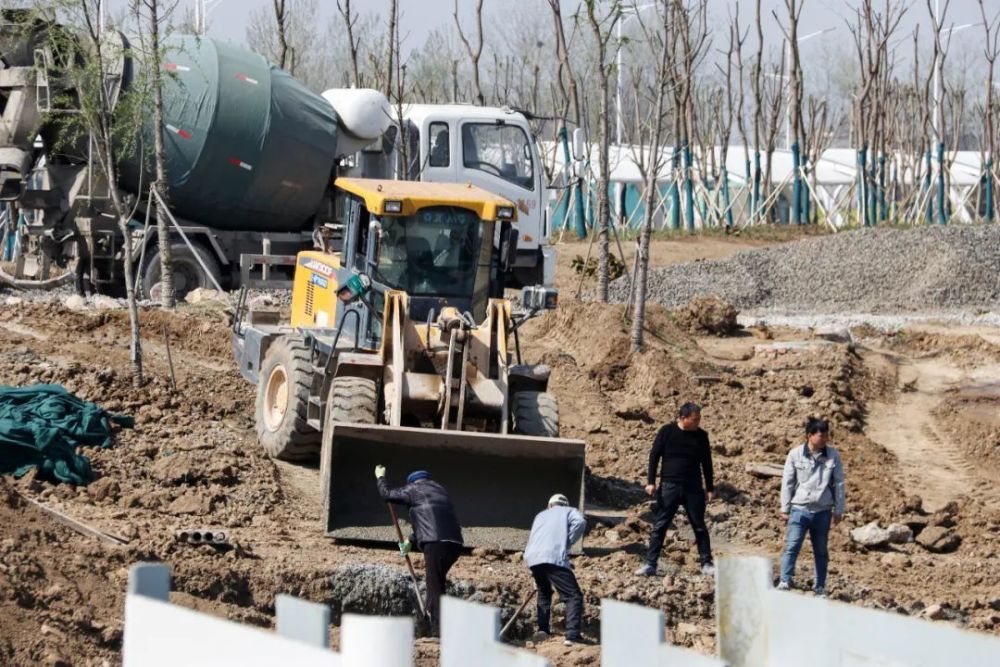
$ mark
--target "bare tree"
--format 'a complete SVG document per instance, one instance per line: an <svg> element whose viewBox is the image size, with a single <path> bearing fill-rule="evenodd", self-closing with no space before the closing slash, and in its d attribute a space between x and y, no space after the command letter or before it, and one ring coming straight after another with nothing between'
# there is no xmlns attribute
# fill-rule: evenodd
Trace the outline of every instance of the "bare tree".
<svg viewBox="0 0 1000 667"><path fill-rule="evenodd" d="M360 87L360 80L358 62L359 38L355 36L355 30L358 18L356 15L352 15L351 8L351 0L337 0L337 8L343 20L346 31L351 68L351 85L354 87Z"/></svg>
<svg viewBox="0 0 1000 667"><path fill-rule="evenodd" d="M788 18L788 27L783 26L776 12L772 12L784 34L789 54L789 69L787 76L789 91L788 110L790 122L794 177L793 188L793 197L791 205L791 219L793 223L800 224L803 205L801 200L804 194L808 198L808 193L803 191L802 177L801 150L805 142L803 117L803 94L802 71L798 39L798 28L804 3L804 0L785 0Z"/></svg>
<svg viewBox="0 0 1000 667"><path fill-rule="evenodd" d="M605 304L608 300L609 276L609 236L610 214L608 189L610 178L609 148L610 144L609 109L609 78L615 67L609 52L609 45L613 35L614 26L621 17L621 9L618 0L614 0L606 13L601 16L597 7L597 0L585 0L586 15L592 34L597 57L596 66L600 92L599 103L599 172L597 182L597 214L596 221L599 237L598 286L598 299Z"/></svg>
<svg viewBox="0 0 1000 667"><path fill-rule="evenodd" d="M993 171L993 159L997 149L996 112L994 97L994 77L996 60L1000 52L1000 10L992 18L987 15L984 0L978 0L985 37L983 50L987 65L986 90L983 114L984 129L983 156L983 175L982 182L985 200L985 218L992 223L994 216L994 199L995 181Z"/></svg>
<svg viewBox="0 0 1000 667"><path fill-rule="evenodd" d="M645 91L641 91L640 72L633 72L636 122L636 136L630 139L630 144L638 144L638 150L633 149L633 158L640 171L643 181L644 216L639 244L633 292L634 304L631 334L631 349L636 352L643 350L647 293L650 240L659 196L659 174L664 165L662 146L667 110L667 93L670 85L671 53L666 44L670 34L670 13L667 4L668 0L662 0L658 5L659 27L649 27L640 19L645 44L659 57L651 86ZM644 118L640 108L644 107L648 110Z"/></svg>
<svg viewBox="0 0 1000 667"><path fill-rule="evenodd" d="M120 74L115 74L117 65L126 54L123 45L103 36L100 27L99 2L95 0L54 0L38 10L41 20L52 25L59 23L70 30L51 30L47 32L45 46L51 51L62 82L70 92L67 96L77 108L68 113L55 111L47 119L56 129L60 143L73 146L81 136L89 139L99 171L94 178L104 177L112 209L117 217L119 230L123 237L122 257L130 324L130 348L134 386L142 386L144 381L138 312L133 275L133 238L129 228L132 212L117 187L120 161L134 152L148 102L144 85L137 83L130 92L120 94Z"/></svg>
<svg viewBox="0 0 1000 667"><path fill-rule="evenodd" d="M145 19L146 33L143 43L148 39L146 59L149 66L152 100L155 169L156 179L152 185L159 197L151 197L152 212L157 222L157 242L160 267L160 279L161 305L167 309L173 309L176 305L170 236L167 211L159 211L160 202L169 202L164 134L166 130L163 109L163 77L161 37L161 22L167 22L178 3L168 4L165 12L160 12L161 6L158 0L133 0L133 11L139 24Z"/></svg>
<svg viewBox="0 0 1000 667"><path fill-rule="evenodd" d="M330 68L327 49L321 48L321 25L316 19L319 10L318 0L272 0L271 8L261 7L251 13L246 31L246 41L249 48L274 63L313 89L323 89L329 87Z"/></svg>
<svg viewBox="0 0 1000 667"><path fill-rule="evenodd" d="M480 78L480 61L484 46L483 23L483 17L482 13L484 0L477 0L475 18L477 39L475 47L471 45L462 28L458 12L458 0L455 0L453 18L460 38L469 56L472 66L473 91L477 105L481 106L485 105Z"/></svg>

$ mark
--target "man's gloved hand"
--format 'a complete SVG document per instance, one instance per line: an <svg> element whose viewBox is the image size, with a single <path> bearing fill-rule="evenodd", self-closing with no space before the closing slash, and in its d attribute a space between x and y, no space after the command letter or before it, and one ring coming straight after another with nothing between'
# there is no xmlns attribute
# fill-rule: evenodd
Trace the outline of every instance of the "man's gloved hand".
<svg viewBox="0 0 1000 667"><path fill-rule="evenodd" d="M409 554L412 548L411 542L407 539L402 542L399 542L398 545L399 551L401 556L405 556Z"/></svg>
<svg viewBox="0 0 1000 667"><path fill-rule="evenodd" d="M376 479L380 479L385 476L386 472L386 467L378 464L375 468L375 475Z"/></svg>

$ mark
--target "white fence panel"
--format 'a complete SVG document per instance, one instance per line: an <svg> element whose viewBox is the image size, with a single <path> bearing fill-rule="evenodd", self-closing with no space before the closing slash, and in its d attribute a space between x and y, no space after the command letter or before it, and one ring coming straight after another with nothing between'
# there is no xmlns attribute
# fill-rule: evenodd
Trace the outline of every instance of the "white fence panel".
<svg viewBox="0 0 1000 667"><path fill-rule="evenodd" d="M765 591L769 653L768 667L798 666L807 660L811 667L934 667L946 665L987 667L1000 665L1000 638L981 633L975 633L951 626L790 592L773 590Z"/></svg>
<svg viewBox="0 0 1000 667"><path fill-rule="evenodd" d="M441 605L441 644L440 667L552 667L550 662L544 657L516 649L497 640L500 629L500 611L495 608L450 597L443 597Z"/></svg>
<svg viewBox="0 0 1000 667"><path fill-rule="evenodd" d="M272 667L276 665L295 665L299 667L348 667L336 653L291 640L270 632L214 617L142 595L128 595L126 599L123 656L123 667L175 667L179 665L211 665L215 667Z"/></svg>
<svg viewBox="0 0 1000 667"><path fill-rule="evenodd" d="M725 667L725 662L695 652L667 644L664 637L664 617L662 612L642 606L610 600L601 600L601 667L632 667L639 665L646 667Z"/></svg>
<svg viewBox="0 0 1000 667"><path fill-rule="evenodd" d="M768 651L764 607L764 593L771 588L772 573L770 561L766 558L750 557L722 558L717 562L716 587L717 644L719 656L733 667L762 667L768 664Z"/></svg>

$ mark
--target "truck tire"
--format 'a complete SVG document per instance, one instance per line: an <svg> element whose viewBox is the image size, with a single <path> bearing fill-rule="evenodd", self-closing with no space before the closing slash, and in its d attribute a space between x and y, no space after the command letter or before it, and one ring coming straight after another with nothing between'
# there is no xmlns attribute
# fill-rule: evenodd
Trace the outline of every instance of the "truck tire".
<svg viewBox="0 0 1000 667"><path fill-rule="evenodd" d="M332 379L326 405L327 412L324 427L334 423L352 423L375 424L377 420L378 394L375 381L364 378L345 376Z"/></svg>
<svg viewBox="0 0 1000 667"><path fill-rule="evenodd" d="M307 424L307 412L311 381L312 368L310 350L302 339L294 336L283 336L276 339L267 350L259 377L255 416L258 439L270 457L290 461L299 461L313 459L318 456L321 434Z"/></svg>
<svg viewBox="0 0 1000 667"><path fill-rule="evenodd" d="M197 258L189 246L182 241L170 242L174 279L175 298L179 301L183 301L185 295L197 288L215 289L215 283L221 283L221 271L219 263L213 253L196 243L191 244L197 254ZM147 298L151 298L152 290L161 280L160 254L158 245L152 245L147 249L142 269L142 293ZM204 269L198 260L198 256L203 261Z"/></svg>
<svg viewBox="0 0 1000 667"><path fill-rule="evenodd" d="M557 399L554 395L546 392L522 391L512 394L512 424L514 433L524 435L540 437L559 437L559 411Z"/></svg>

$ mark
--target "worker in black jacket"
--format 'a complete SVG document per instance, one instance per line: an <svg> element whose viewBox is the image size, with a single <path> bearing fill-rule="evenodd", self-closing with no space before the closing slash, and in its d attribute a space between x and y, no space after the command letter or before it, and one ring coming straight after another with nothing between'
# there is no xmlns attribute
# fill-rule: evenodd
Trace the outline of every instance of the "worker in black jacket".
<svg viewBox="0 0 1000 667"><path fill-rule="evenodd" d="M400 553L406 555L414 546L424 554L427 595L427 606L433 634L438 634L440 620L439 613L441 596L445 588L447 573L459 557L463 544L462 532L447 490L440 484L430 478L430 474L425 470L414 471L407 477L406 485L398 488L390 488L385 480L386 467L379 465L374 469L379 493L383 500L407 506L414 535L399 544Z"/></svg>
<svg viewBox="0 0 1000 667"><path fill-rule="evenodd" d="M705 520L706 502L713 498L713 469L708 434L700 428L701 409L696 403L685 403L679 410L677 421L660 428L650 452L645 491L650 496L657 496L656 516L645 564L634 573L639 576L654 576L667 529L679 507L683 504L696 540L702 572L707 575L715 574L709 535ZM659 490L655 485L657 466L661 465Z"/></svg>

